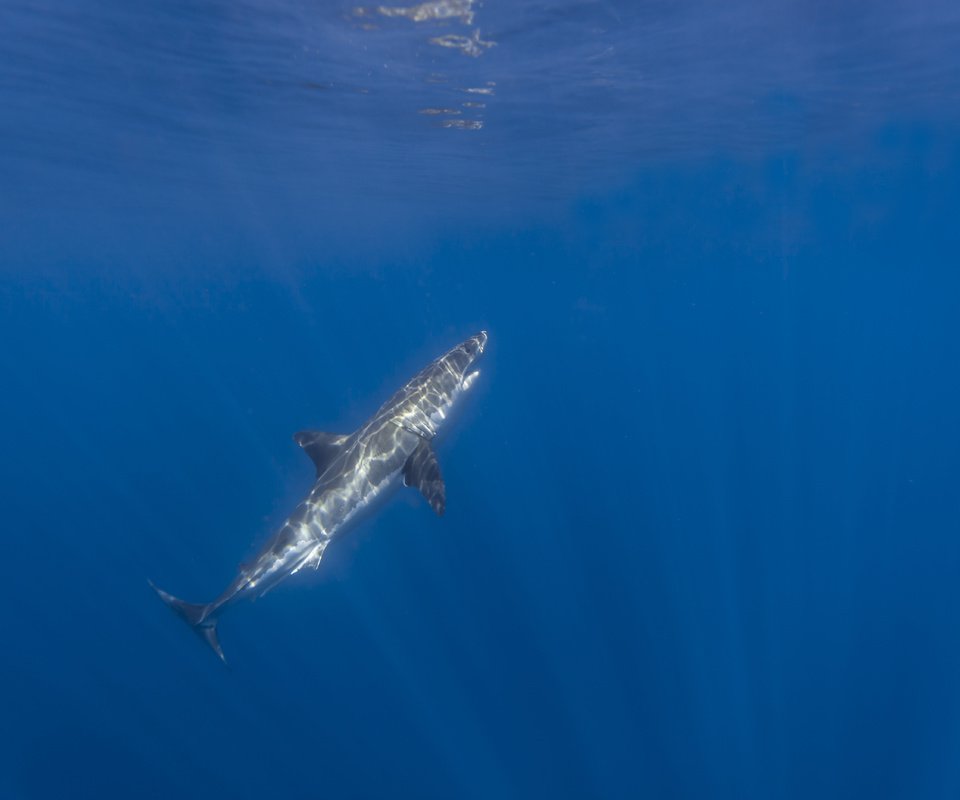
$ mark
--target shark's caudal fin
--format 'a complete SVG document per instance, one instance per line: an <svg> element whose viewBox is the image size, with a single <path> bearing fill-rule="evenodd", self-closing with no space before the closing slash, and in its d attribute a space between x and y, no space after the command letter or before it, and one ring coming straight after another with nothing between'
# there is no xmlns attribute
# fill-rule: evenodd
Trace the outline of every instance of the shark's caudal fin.
<svg viewBox="0 0 960 800"><path fill-rule="evenodd" d="M148 581L150 585L164 602L182 618L214 651L225 664L226 660L218 639L216 630L217 618L207 616L212 609L210 604L191 604L179 599L157 587L152 581Z"/></svg>

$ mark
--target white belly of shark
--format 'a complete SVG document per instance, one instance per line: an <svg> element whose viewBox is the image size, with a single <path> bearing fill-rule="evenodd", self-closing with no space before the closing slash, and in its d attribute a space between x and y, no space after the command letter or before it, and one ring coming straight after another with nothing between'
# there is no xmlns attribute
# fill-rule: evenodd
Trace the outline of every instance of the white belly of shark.
<svg viewBox="0 0 960 800"><path fill-rule="evenodd" d="M419 490L437 514L442 515L445 508L445 488L431 442L447 422L458 400L473 384L480 372L472 368L486 346L488 334L481 332L458 345L425 367L399 390L358 430L345 436L318 431L301 431L293 437L316 465L316 479L312 489L252 561L242 566L234 579L215 600L204 604L187 603L153 585L159 596L225 661L217 633L217 623L224 608L247 596L259 596L305 567L317 568L327 546L381 506L401 483Z"/></svg>

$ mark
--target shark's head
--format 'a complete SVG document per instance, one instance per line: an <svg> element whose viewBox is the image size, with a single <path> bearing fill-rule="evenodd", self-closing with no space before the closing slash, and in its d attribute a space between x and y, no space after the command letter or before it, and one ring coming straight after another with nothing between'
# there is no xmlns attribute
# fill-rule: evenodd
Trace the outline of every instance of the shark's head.
<svg viewBox="0 0 960 800"><path fill-rule="evenodd" d="M436 360L422 371L402 390L407 407L401 414L411 419L410 427L416 430L423 430L435 434L447 419L458 399L473 383L480 373L472 367L484 350L489 336L484 330L458 345Z"/></svg>
<svg viewBox="0 0 960 800"><path fill-rule="evenodd" d="M404 429L432 438L446 422L458 399L473 383L480 373L472 367L484 350L489 336L485 331L481 331L442 355L422 370L382 407L378 413L390 415Z"/></svg>
<svg viewBox="0 0 960 800"><path fill-rule="evenodd" d="M453 374L461 389L467 389L479 373L479 370L472 370L472 366L482 354L488 339L487 331L482 331L463 342L453 349L440 359Z"/></svg>

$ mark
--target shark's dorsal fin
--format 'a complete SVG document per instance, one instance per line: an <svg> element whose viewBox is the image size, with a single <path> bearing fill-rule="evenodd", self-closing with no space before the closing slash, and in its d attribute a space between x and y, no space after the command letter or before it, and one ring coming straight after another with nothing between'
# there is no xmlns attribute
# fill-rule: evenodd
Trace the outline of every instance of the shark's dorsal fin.
<svg viewBox="0 0 960 800"><path fill-rule="evenodd" d="M304 450L314 462L318 476L322 474L341 451L343 445L350 436L335 434L318 431L306 430L297 432L293 438Z"/></svg>
<svg viewBox="0 0 960 800"><path fill-rule="evenodd" d="M403 466L403 475L404 485L416 487L427 500L438 516L442 516L445 509L445 488L435 453L428 441L422 440Z"/></svg>

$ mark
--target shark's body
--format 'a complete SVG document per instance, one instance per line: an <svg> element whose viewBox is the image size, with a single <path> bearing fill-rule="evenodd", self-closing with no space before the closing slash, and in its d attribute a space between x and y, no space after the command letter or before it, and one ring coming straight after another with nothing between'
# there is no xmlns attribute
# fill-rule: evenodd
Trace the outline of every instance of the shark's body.
<svg viewBox="0 0 960 800"><path fill-rule="evenodd" d="M261 595L304 567L317 567L328 544L351 527L361 514L385 499L401 482L419 489L439 515L445 508L445 489L431 444L461 394L469 388L479 373L469 369L485 348L487 333L480 332L428 365L387 401L363 426L349 436L303 430L293 437L313 459L318 475L310 492L250 564L243 566L235 578L216 600L206 604L189 604L155 587L160 597L204 638L221 659L225 658L217 638L216 624L224 608L242 598Z"/></svg>

